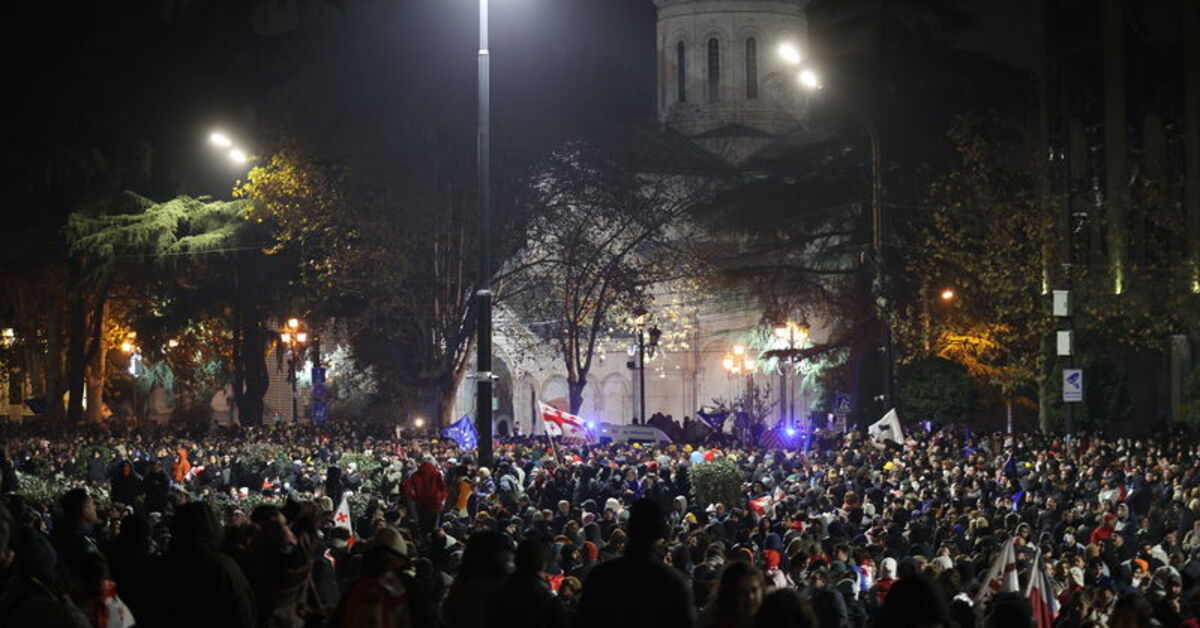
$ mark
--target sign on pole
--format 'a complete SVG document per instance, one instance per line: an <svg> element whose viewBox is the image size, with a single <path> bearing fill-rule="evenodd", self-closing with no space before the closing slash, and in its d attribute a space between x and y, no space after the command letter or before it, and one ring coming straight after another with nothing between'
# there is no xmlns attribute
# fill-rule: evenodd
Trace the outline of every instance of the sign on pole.
<svg viewBox="0 0 1200 628"><path fill-rule="evenodd" d="M851 396L840 394L835 396L834 413L839 419L844 420L851 414Z"/></svg>
<svg viewBox="0 0 1200 628"><path fill-rule="evenodd" d="M1063 369L1063 402L1083 402L1083 374L1082 369Z"/></svg>

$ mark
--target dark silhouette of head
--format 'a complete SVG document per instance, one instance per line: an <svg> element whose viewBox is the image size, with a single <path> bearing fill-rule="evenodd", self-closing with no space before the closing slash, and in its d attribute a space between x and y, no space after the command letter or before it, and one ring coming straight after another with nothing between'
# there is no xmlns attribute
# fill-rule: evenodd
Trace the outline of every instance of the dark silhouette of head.
<svg viewBox="0 0 1200 628"><path fill-rule="evenodd" d="M659 504L649 499L640 499L630 507L630 515L628 521L628 551L648 551L657 541L666 537L667 533L667 528L663 511Z"/></svg>

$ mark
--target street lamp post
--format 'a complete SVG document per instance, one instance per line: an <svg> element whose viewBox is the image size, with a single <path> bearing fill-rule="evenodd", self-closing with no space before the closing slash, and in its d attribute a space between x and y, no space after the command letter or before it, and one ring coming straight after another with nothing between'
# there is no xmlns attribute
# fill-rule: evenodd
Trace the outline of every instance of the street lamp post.
<svg viewBox="0 0 1200 628"><path fill-rule="evenodd" d="M280 334L280 342L288 349L289 380L291 387L292 423L295 424L298 420L298 404L297 367L305 345L308 341L308 333L302 327L298 318L289 318L284 329Z"/></svg>
<svg viewBox="0 0 1200 628"><path fill-rule="evenodd" d="M885 410L892 406L893 393L892 342L890 328L884 318L884 255L883 244L885 227L883 217L884 208L881 166L881 139L877 128L869 114L856 102L842 94L834 94L856 120L868 137L870 148L872 231L872 272L871 293L875 314L880 326L879 351L881 355L882 400ZM779 50L780 55L786 62L800 67L797 77L803 88L809 90L824 90L819 76L812 68L804 67L801 53L791 44L783 44Z"/></svg>
<svg viewBox="0 0 1200 628"><path fill-rule="evenodd" d="M788 380L788 372L791 364L795 361L809 336L808 326L789 321L775 329L775 334L778 339L785 341L787 345L786 349L775 352L785 366L781 367L781 386L780 409L781 418L780 423L794 429L796 408L794 391L789 391Z"/></svg>
<svg viewBox="0 0 1200 628"><path fill-rule="evenodd" d="M477 310L476 429L478 436L477 452L480 466L493 466L492 377L492 313L490 208L490 55L488 45L489 23L488 0L479 0L478 100L477 143L478 185L480 215L479 224L479 267L478 288L476 292Z"/></svg>
<svg viewBox="0 0 1200 628"><path fill-rule="evenodd" d="M647 354L652 358L658 346L661 335L661 330L655 326L646 327L648 314L644 309L638 308L634 313L635 339L638 356L638 371L639 375L638 388L639 412L641 424L645 425L647 420L646 413L645 372L645 361Z"/></svg>
<svg viewBox="0 0 1200 628"><path fill-rule="evenodd" d="M743 410L752 416L754 409L755 392L753 371L757 361L747 353L745 346L739 344L732 347L730 352L726 353L722 362L723 367L729 377L733 380L745 373L746 379L746 387L742 395L743 405Z"/></svg>

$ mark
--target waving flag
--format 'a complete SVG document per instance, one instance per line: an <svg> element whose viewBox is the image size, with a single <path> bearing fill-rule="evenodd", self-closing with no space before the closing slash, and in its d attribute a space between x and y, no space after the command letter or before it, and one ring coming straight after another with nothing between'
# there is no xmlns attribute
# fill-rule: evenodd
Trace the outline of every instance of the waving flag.
<svg viewBox="0 0 1200 628"><path fill-rule="evenodd" d="M453 440L461 451L476 449L478 440L476 429L474 423L469 415L463 415L459 420L444 428L441 433L441 437Z"/></svg>
<svg viewBox="0 0 1200 628"><path fill-rule="evenodd" d="M346 529L350 533L349 544L352 547L355 541L348 500L349 490L343 493L340 503L335 512L333 521L335 527Z"/></svg>
<svg viewBox="0 0 1200 628"><path fill-rule="evenodd" d="M996 556L980 588L975 600L975 610L981 614L985 612L984 604L998 593L1007 592L1019 592L1019 586L1016 559L1013 540L1009 539Z"/></svg>
<svg viewBox="0 0 1200 628"><path fill-rule="evenodd" d="M1036 628L1051 628L1061 608L1051 586L1044 562L1040 559L1040 549L1032 564L1025 596L1028 600L1032 609Z"/></svg>
<svg viewBox="0 0 1200 628"><path fill-rule="evenodd" d="M723 412L707 413L700 409L696 414L703 422L715 431L719 433L723 432L723 428L726 420L730 412Z"/></svg>
<svg viewBox="0 0 1200 628"><path fill-rule="evenodd" d="M895 409L892 409L887 413L877 422L869 426L868 433L871 439L876 442L885 441L890 441L902 445L904 444L904 434Z"/></svg>
<svg viewBox="0 0 1200 628"><path fill-rule="evenodd" d="M579 417L553 407L544 403L539 403L546 432L549 436L559 436L562 441L589 444L596 443L596 438L583 419Z"/></svg>

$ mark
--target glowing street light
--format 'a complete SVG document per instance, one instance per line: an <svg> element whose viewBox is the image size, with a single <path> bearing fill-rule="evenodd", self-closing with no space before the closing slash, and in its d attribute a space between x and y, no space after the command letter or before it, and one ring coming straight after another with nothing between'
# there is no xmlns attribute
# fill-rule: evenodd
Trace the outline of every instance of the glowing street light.
<svg viewBox="0 0 1200 628"><path fill-rule="evenodd" d="M287 324L288 328L295 330L299 328L300 324L299 319L293 317L288 319Z"/></svg>
<svg viewBox="0 0 1200 628"><path fill-rule="evenodd" d="M210 133L209 138L210 143L220 148L231 148L233 144L232 140L225 134L219 131L214 131Z"/></svg>
<svg viewBox="0 0 1200 628"><path fill-rule="evenodd" d="M124 341L120 346L121 351L125 353L130 354L134 352L136 348L134 344L128 341Z"/></svg>
<svg viewBox="0 0 1200 628"><path fill-rule="evenodd" d="M947 288L942 291L940 296L943 301L951 301L955 299L957 295L955 291L951 288Z"/></svg>
<svg viewBox="0 0 1200 628"><path fill-rule="evenodd" d="M419 429L423 428L425 425L425 419L421 417L417 417L414 421L414 426Z"/></svg>
<svg viewBox="0 0 1200 628"><path fill-rule="evenodd" d="M228 156L230 160L239 165L243 165L247 163L249 159L245 152L240 149L234 148L229 151Z"/></svg>
<svg viewBox="0 0 1200 628"><path fill-rule="evenodd" d="M812 69L804 69L799 74L800 83L807 89L814 90L820 89L822 85L819 77Z"/></svg>
<svg viewBox="0 0 1200 628"><path fill-rule="evenodd" d="M779 55L786 61L794 65L800 63L802 59L799 49L791 43L784 43L779 48Z"/></svg>

